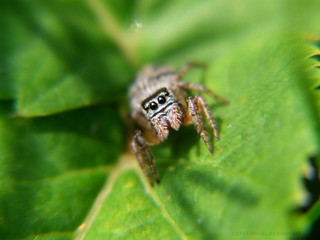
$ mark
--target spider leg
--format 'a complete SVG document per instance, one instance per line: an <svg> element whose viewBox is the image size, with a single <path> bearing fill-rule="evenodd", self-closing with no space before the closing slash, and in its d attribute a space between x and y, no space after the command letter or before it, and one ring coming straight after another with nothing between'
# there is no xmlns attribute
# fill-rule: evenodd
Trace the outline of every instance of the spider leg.
<svg viewBox="0 0 320 240"><path fill-rule="evenodd" d="M206 64L198 62L190 62L186 63L178 73L177 78L177 80L179 80L189 71L191 71L189 70L196 67L205 68L206 66Z"/></svg>
<svg viewBox="0 0 320 240"><path fill-rule="evenodd" d="M179 81L178 84L180 87L186 90L191 90L205 93L209 95L219 102L223 104L228 104L229 102L229 101L221 97L206 87L204 85L191 83L187 82Z"/></svg>
<svg viewBox="0 0 320 240"><path fill-rule="evenodd" d="M196 128L197 131L207 146L210 153L214 153L213 152L212 144L210 142L208 134L205 128L205 126L202 118L200 112L204 107L202 106L202 102L199 101L199 96L194 96L196 97L191 97L187 98L188 109L188 113L189 117L191 117L193 123ZM211 114L210 110L208 109L207 113ZM200 109L199 107L200 104Z"/></svg>
<svg viewBox="0 0 320 240"><path fill-rule="evenodd" d="M153 185L154 181L158 183L159 183L159 181L155 167L153 161L153 157L150 149L148 145L142 136L142 134L141 130L137 130L134 135L131 144L132 151L133 151L137 158L141 168L145 175L148 179L151 185ZM150 170L151 174L149 172Z"/></svg>
<svg viewBox="0 0 320 240"><path fill-rule="evenodd" d="M206 118L209 123L211 130L212 128L213 134L216 140L219 140L219 136L216 123L214 119L210 109L209 108L205 98L199 95L197 96L196 97L197 101L201 108Z"/></svg>
<svg viewBox="0 0 320 240"><path fill-rule="evenodd" d="M228 102L227 100L221 97L206 87L204 85L191 83L187 82L179 81L178 84L180 87L186 90L191 90L201 92L203 92L209 95L219 102L225 104L229 103ZM185 74L193 68L198 67L205 69L207 66L206 64L198 62L187 62L178 73L177 76L177 80L181 80Z"/></svg>

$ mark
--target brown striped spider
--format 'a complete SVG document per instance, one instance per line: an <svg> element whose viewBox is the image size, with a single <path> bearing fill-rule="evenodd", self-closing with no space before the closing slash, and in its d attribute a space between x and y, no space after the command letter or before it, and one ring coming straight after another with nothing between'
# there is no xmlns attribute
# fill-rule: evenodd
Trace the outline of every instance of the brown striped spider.
<svg viewBox="0 0 320 240"><path fill-rule="evenodd" d="M139 128L134 134L131 144L132 150L136 156L141 167L144 173L152 185L155 182L160 183L153 162L153 157L149 146L157 144L165 140L168 136L170 129L178 130L182 124L194 124L197 131L205 143L210 153L213 153L213 148L211 143L201 115L202 112L208 122L216 140L219 140L219 137L216 124L205 98L199 95L193 96L188 96L185 90L192 90L208 94L221 103L227 103L227 101L214 93L205 86L181 81L182 77L189 71L191 67L204 65L193 63L186 64L179 72L168 66L145 66L142 70L131 87L129 92L129 96L132 110L131 115L132 118Z"/></svg>

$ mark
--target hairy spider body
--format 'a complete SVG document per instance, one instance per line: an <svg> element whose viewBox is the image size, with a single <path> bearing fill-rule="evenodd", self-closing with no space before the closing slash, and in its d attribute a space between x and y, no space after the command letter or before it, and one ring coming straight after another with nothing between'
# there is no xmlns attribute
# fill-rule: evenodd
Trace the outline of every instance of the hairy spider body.
<svg viewBox="0 0 320 240"><path fill-rule="evenodd" d="M142 70L131 87L129 93L130 103L132 111L131 116L134 121L138 125L138 129L134 135L131 143L131 147L137 158L144 173L151 183L159 181L153 162L153 157L149 145L154 145L165 140L168 136L170 129L178 130L182 124L194 124L198 132L206 144L212 154L213 149L200 112L204 113L216 139L219 139L216 125L206 101L203 97L199 95L190 98L184 90L193 90L207 93L220 102L226 103L226 101L215 94L204 86L181 81L181 79L188 70L194 66L200 65L192 63L186 65L181 71L177 71L170 67L166 66L145 66Z"/></svg>

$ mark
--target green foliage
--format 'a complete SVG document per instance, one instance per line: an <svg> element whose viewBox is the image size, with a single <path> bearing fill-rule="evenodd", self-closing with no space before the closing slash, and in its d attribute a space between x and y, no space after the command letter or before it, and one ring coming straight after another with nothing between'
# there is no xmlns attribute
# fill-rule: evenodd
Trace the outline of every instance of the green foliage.
<svg viewBox="0 0 320 240"><path fill-rule="evenodd" d="M305 193L301 180L310 156L319 156L320 120L319 72L315 67L320 58L316 55L320 45L315 41L320 32L317 19L319 10L317 1L255 1L251 0L151 1L100 0L74 1L33 1L2 1L0 9L1 36L0 41L0 184L0 239L117 239L261 239L291 239L295 236L304 234L319 215L319 203L307 215L293 211L302 204ZM137 70L144 64L162 62L179 68L187 61L207 62L208 66L203 79L199 70L192 70L186 77L187 81L202 83L230 101L229 105L221 106L206 96L219 125L221 140L214 143L215 154L211 155L192 127L182 127L179 132L172 132L168 140L152 148L161 183L153 188L149 186L133 156L127 153L127 104L126 91Z"/></svg>

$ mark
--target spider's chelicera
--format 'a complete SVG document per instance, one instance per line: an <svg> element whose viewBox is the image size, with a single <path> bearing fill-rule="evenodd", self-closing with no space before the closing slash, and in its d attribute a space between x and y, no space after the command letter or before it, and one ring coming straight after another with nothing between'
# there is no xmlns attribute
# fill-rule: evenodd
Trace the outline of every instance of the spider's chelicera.
<svg viewBox="0 0 320 240"><path fill-rule="evenodd" d="M154 145L159 143L166 139L171 129L178 130L182 124L194 124L197 131L204 141L211 153L214 151L210 142L201 113L203 113L211 128L216 139L219 140L217 128L211 112L205 99L201 95L192 96L188 96L185 90L192 90L206 93L213 97L221 103L226 103L228 102L204 86L182 81L182 78L191 68L200 64L190 63L179 71L167 66L146 66L140 73L131 87L129 93L130 103L132 111L131 116L139 128L134 134L131 144L132 151L134 152L144 173L149 180L151 184L159 181L153 162L153 157L149 145Z"/></svg>

